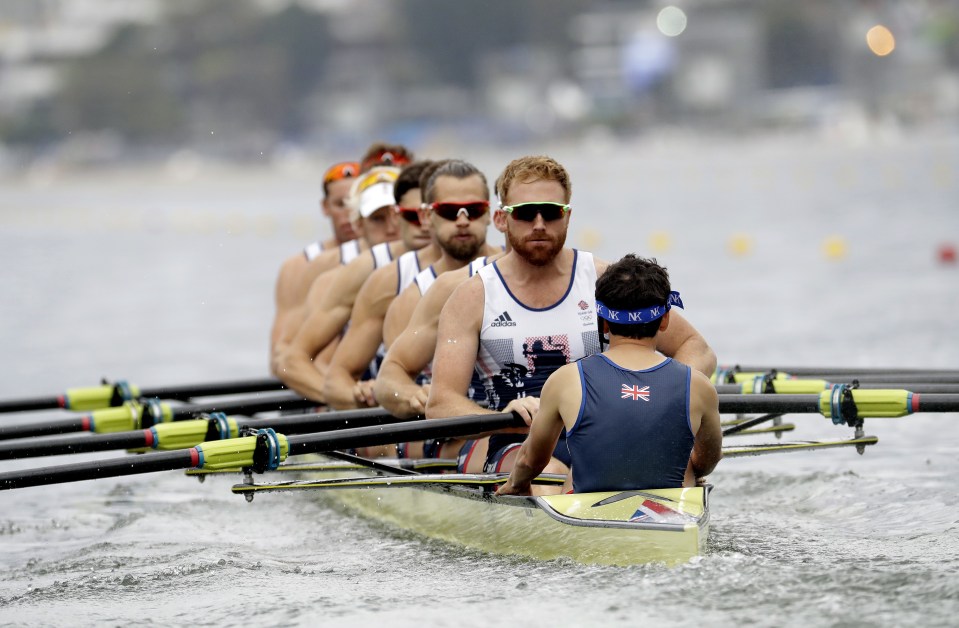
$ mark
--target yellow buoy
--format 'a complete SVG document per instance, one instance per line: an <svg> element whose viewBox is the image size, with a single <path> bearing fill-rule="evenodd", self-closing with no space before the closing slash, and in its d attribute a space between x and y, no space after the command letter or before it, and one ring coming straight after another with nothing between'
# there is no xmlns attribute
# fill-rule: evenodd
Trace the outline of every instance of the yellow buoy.
<svg viewBox="0 0 959 628"><path fill-rule="evenodd" d="M735 234L728 239L727 246L729 253L735 257L744 257L751 254L753 247L753 240L750 235L741 233L739 234Z"/></svg>
<svg viewBox="0 0 959 628"><path fill-rule="evenodd" d="M655 254L662 254L668 252L672 246L672 239L670 233L663 231L657 231L650 234L648 243L650 251Z"/></svg>
<svg viewBox="0 0 959 628"><path fill-rule="evenodd" d="M832 235L825 238L822 243L821 248L822 252L826 259L831 260L838 260L844 258L847 253L847 244L844 238L837 235Z"/></svg>
<svg viewBox="0 0 959 628"><path fill-rule="evenodd" d="M578 235L579 242L582 248L586 250L594 250L598 248L602 239L602 237L599 231L588 227L581 230Z"/></svg>

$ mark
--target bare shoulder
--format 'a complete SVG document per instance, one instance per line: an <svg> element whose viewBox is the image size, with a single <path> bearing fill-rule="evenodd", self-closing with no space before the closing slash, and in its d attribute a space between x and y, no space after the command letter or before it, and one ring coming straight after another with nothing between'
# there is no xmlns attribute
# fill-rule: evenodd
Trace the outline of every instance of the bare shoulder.
<svg viewBox="0 0 959 628"><path fill-rule="evenodd" d="M579 375L577 363L573 362L562 366L551 374L544 385L543 394L561 394L575 385L575 389L579 391Z"/></svg>
<svg viewBox="0 0 959 628"><path fill-rule="evenodd" d="M608 267L610 263L606 261L595 256L593 258L594 265L597 275L601 275Z"/></svg>
<svg viewBox="0 0 959 628"><path fill-rule="evenodd" d="M467 304L471 306L477 302L482 303L485 296L485 291L483 283L479 275L475 275L462 281L453 288L448 299L449 303Z"/></svg>
<svg viewBox="0 0 959 628"><path fill-rule="evenodd" d="M707 405L714 405L718 404L718 394L716 389L712 382L701 372L694 368L690 368L691 374L690 385L692 396L700 400Z"/></svg>
<svg viewBox="0 0 959 628"><path fill-rule="evenodd" d="M391 294L395 289L397 284L398 268L398 264L395 260L388 265L373 270L364 283L362 289L365 291L372 290L377 292L388 290Z"/></svg>

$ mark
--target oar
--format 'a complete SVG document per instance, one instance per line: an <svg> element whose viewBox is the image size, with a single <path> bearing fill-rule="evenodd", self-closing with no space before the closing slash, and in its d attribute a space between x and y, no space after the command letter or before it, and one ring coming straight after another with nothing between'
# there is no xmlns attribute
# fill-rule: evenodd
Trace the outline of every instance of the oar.
<svg viewBox="0 0 959 628"><path fill-rule="evenodd" d="M735 394L816 394L829 388L840 381L832 382L820 379L795 379L765 380L761 377L752 382L747 381L733 384L718 384L714 386L720 395ZM959 384L912 384L901 382L887 383L858 383L858 389L880 389L903 388L915 393L936 393L959 394ZM858 380L844 383L855 384Z"/></svg>
<svg viewBox="0 0 959 628"><path fill-rule="evenodd" d="M818 376L829 377L867 375L896 375L900 374L907 375L943 375L959 379L959 369L934 369L887 367L880 368L870 367L812 367L790 366L762 366L740 365L722 365L717 368L717 372L766 372L777 371L799 376Z"/></svg>
<svg viewBox="0 0 959 628"><path fill-rule="evenodd" d="M258 471L273 469L290 455L294 455L444 437L455 437L526 425L519 416L509 413L473 415L444 419L410 421L387 425L347 429L326 433L286 436L271 429L260 430L257 435L203 443L187 449L167 452L148 453L143 455L0 473L0 490L138 474L167 470L198 468L209 469L251 467Z"/></svg>
<svg viewBox="0 0 959 628"><path fill-rule="evenodd" d="M89 414L72 418L47 420L35 423L12 425L0 425L0 440L89 431L97 433L113 433L145 428L158 423L190 419L205 413L222 412L229 414L251 414L274 410L288 410L315 407L317 403L293 393L274 393L269 395L261 394L245 399L204 404L189 404L177 407L155 400L146 400L144 404L136 402L126 402L123 406L96 410Z"/></svg>
<svg viewBox="0 0 959 628"><path fill-rule="evenodd" d="M214 413L208 418L159 423L147 429L101 434L72 434L0 441L0 460L16 459L122 449L144 449L171 450L188 448L204 442L238 437L244 431L269 428L286 433L319 432L390 423L401 421L381 408L364 409L257 419L230 417L223 413Z"/></svg>
<svg viewBox="0 0 959 628"><path fill-rule="evenodd" d="M855 389L841 385L817 394L766 394L744 395L720 395L719 400L720 413L747 413L820 413L838 423L844 422L846 418L891 418L904 416L917 412L959 412L959 395L941 394L917 394L904 390L877 390Z"/></svg>
<svg viewBox="0 0 959 628"><path fill-rule="evenodd" d="M124 381L92 387L71 388L61 395L5 400L0 400L0 413L27 411L61 408L77 411L85 411L121 405L125 402L138 398L155 398L177 400L185 400L196 397L241 394L285 389L285 384L274 378L261 378L257 379L166 386L141 389Z"/></svg>

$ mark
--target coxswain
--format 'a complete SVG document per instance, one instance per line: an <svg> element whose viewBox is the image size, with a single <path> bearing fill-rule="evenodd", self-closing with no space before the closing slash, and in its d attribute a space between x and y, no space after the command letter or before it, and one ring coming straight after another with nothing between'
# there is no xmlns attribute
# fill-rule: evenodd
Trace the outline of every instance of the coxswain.
<svg viewBox="0 0 959 628"><path fill-rule="evenodd" d="M596 309L604 335L609 334L609 349L558 369L546 380L528 437L520 449L509 479L497 493L530 495L531 482L549 464L563 429L572 466L565 489L576 493L693 487L713 470L723 455L717 391L704 374L657 351L657 339L670 328L673 306L683 307L678 293L671 290L668 274L656 261L629 255L609 266L596 282Z"/></svg>

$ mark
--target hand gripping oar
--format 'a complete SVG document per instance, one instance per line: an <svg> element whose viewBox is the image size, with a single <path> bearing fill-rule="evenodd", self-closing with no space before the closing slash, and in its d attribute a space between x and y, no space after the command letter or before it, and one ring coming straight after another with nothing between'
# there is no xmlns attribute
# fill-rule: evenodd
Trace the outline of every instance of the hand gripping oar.
<svg viewBox="0 0 959 628"><path fill-rule="evenodd" d="M259 430L257 435L203 443L187 449L167 452L148 453L143 455L0 473L0 490L112 477L168 470L197 468L208 469L251 467L258 472L274 469L290 455L331 451L336 449L360 447L445 437L456 437L513 427L522 427L526 424L519 416L511 413L473 415L443 419L411 421L387 425L346 429L328 433L287 436L270 429Z"/></svg>
<svg viewBox="0 0 959 628"><path fill-rule="evenodd" d="M157 387L141 389L124 381L92 387L71 388L61 395L5 400L0 400L0 413L62 408L77 411L86 411L110 407L120 406L125 402L140 398L153 398L177 400L187 400L194 397L240 394L255 392L281 390L286 388L284 384L275 378L256 379Z"/></svg>
<svg viewBox="0 0 959 628"><path fill-rule="evenodd" d="M130 401L119 407L96 410L89 414L67 419L56 419L19 425L0 425L0 440L77 432L114 433L146 428L158 423L191 419L205 413L220 412L231 414L251 414L264 411L301 409L315 407L317 403L293 393L275 393L270 395L262 394L246 399L203 404L191 404L175 407L154 399L146 400L142 403Z"/></svg>
<svg viewBox="0 0 959 628"><path fill-rule="evenodd" d="M213 413L207 418L161 423L145 429L102 434L74 434L0 441L0 460L14 459L124 449L140 449L171 450L188 448L204 442L234 438L247 431L269 428L285 433L320 432L403 421L381 408L364 409L259 419L229 417L221 412Z"/></svg>

